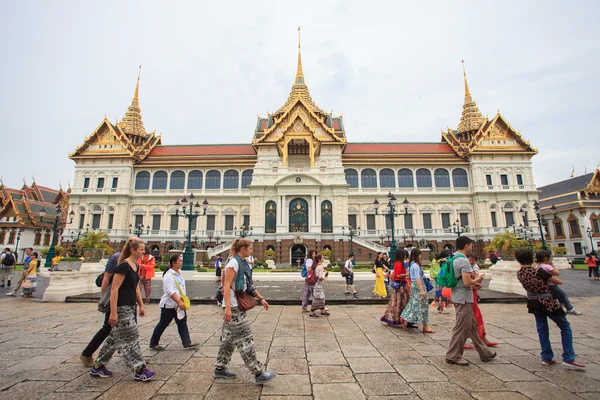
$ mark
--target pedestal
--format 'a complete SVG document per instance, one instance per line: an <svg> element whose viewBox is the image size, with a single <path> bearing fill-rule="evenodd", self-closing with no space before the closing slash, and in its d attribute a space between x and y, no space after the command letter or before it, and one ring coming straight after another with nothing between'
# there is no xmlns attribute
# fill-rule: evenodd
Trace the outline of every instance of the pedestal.
<svg viewBox="0 0 600 400"><path fill-rule="evenodd" d="M517 278L516 273L521 267L519 263L515 261L508 261L500 260L493 266L488 269L491 273L491 280L489 286L489 290L491 290L506 293L514 293L526 296L526 292Z"/></svg>
<svg viewBox="0 0 600 400"><path fill-rule="evenodd" d="M267 266L267 268L272 269L276 269L275 261L273 260L266 260Z"/></svg>
<svg viewBox="0 0 600 400"><path fill-rule="evenodd" d="M569 263L567 258L565 257L553 257L553 265L554 265L556 269L560 270L565 269L571 269L571 265Z"/></svg>
<svg viewBox="0 0 600 400"><path fill-rule="evenodd" d="M101 262L93 263L83 263L79 271L56 271L52 272L44 271L39 274L50 279L49 285L45 291L43 297L43 302L65 302L67 297L86 293L96 293L100 292L100 288L96 286L95 281L98 275L104 271L105 263L106 260L101 260Z"/></svg>

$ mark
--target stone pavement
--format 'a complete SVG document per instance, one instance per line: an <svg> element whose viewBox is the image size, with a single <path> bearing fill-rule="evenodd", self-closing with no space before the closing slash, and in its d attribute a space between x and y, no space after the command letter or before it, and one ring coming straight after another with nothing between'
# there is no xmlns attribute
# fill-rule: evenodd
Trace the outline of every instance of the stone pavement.
<svg viewBox="0 0 600 400"><path fill-rule="evenodd" d="M291 273L258 273L253 276L256 286L261 294L274 304L285 305L299 305L304 286L304 279L294 272L295 280L272 281L271 275L288 275ZM371 280L359 280L355 282L355 286L359 293L361 300L357 302L352 297L344 294L344 281L329 280L325 282L325 293L330 304L387 304L387 299L374 298L372 291L374 287L374 274L367 274L371 276ZM561 271L561 278L564 282L563 288L570 297L600 296L600 281L588 281L587 276L587 271L573 270ZM213 281L186 281L187 292L193 302L200 304L212 303L215 295L216 289L220 284ZM503 293L487 290L490 280L486 279L483 283L483 289L480 293L483 302L517 302L526 301L525 297L510 293ZM152 279L152 301L158 302L162 294L162 281L158 279ZM98 301L100 294L89 294L87 295L73 296L72 301ZM428 296L432 299L434 295L433 290ZM330 273L334 276L342 276L338 273ZM264 279L266 275L270 276L268 280Z"/></svg>
<svg viewBox="0 0 600 400"><path fill-rule="evenodd" d="M236 350L230 368L239 374L237 379L228 381L214 380L211 373L218 349L222 315L220 308L210 305L196 305L191 308L189 323L192 339L203 344L198 350L183 350L174 325L168 328L162 340L167 350L157 353L146 348L144 352L150 367L158 373L157 380L147 383L132 382L133 375L117 357L109 365L116 375L106 379L92 378L79 362L78 354L99 327L103 318L92 303L40 303L36 299L0 298L0 399L49 399L73 400L102 399L206 399L288 399L292 400L315 399L364 399L441 400L450 399L505 400L534 399L547 400L600 399L600 312L596 298L573 298L576 307L585 312L583 316L571 317L578 360L587 364L587 372L571 371L559 365L547 367L540 364L537 336L533 317L527 314L525 304L483 304L482 308L490 338L501 342L497 358L489 363L481 363L473 350L466 350L466 357L473 362L468 368L446 365L444 358L454 320L453 311L446 315L430 314L432 325L438 332L428 336L415 329L404 330L383 326L378 320L383 310L381 305L331 306L330 318L308 319L296 306L274 306L268 312L258 308L250 311L258 358L279 374L272 383L263 387L250 384L252 378ZM146 347L159 315L158 305L153 304L148 307L148 316L139 319L142 344ZM561 353L559 331L551 326L551 339L558 357Z"/></svg>

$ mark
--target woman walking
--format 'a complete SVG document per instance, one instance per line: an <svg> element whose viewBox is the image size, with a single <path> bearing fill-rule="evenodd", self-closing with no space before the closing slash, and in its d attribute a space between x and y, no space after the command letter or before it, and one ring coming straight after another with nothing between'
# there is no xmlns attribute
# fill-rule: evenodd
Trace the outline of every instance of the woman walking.
<svg viewBox="0 0 600 400"><path fill-rule="evenodd" d="M216 281L219 282L221 281L222 269L222 264L223 262L222 257L223 256L219 255L215 263L216 277Z"/></svg>
<svg viewBox="0 0 600 400"><path fill-rule="evenodd" d="M373 269L376 275L376 280L373 295L376 296L376 295L385 298L387 295L387 291L385 285L384 278L385 280L385 274L389 272L389 268L387 268L383 260L384 254L386 253L378 253L377 259L375 261Z"/></svg>
<svg viewBox="0 0 600 400"><path fill-rule="evenodd" d="M266 311L269 307L268 302L255 290L252 280L252 271L245 260L251 253L252 247L252 240L239 238L234 240L231 249L231 259L225 268L223 291L225 308L221 342L213 374L214 378L223 378L230 379L235 378L236 374L228 370L227 367L231 359L233 351L236 347L249 370L255 375L255 384L263 384L269 382L275 377L274 373L267 372L262 364L257 360L254 348L254 342L251 327L245 312L238 309L238 299L236 293L246 292L246 295L251 295L261 302Z"/></svg>
<svg viewBox="0 0 600 400"><path fill-rule="evenodd" d="M406 252L403 248L399 248L396 253L393 268L393 274L391 275L392 287L392 293L391 298L383 315L379 320L391 326L398 327L404 323L401 315L409 300L409 290L407 284L407 272L404 263Z"/></svg>
<svg viewBox="0 0 600 400"><path fill-rule="evenodd" d="M325 304L325 296L322 282L327 279L329 273L325 273L324 267L322 264L323 260L323 256L321 254L317 254L314 261L316 265L312 272L316 278L316 282L313 286L313 299L311 305L311 313L309 314L309 318L316 318L320 317L314 313L318 310L320 310L320 316L329 316L330 314L326 311Z"/></svg>
<svg viewBox="0 0 600 400"><path fill-rule="evenodd" d="M26 279L27 283L24 282L22 285L23 289L22 290L22 297L31 298L36 290L37 286L37 267L39 263L38 256L38 252L33 252L33 256L27 270L27 277Z"/></svg>
<svg viewBox="0 0 600 400"><path fill-rule="evenodd" d="M184 277L180 272L182 265L182 256L178 255L172 255L169 261L169 269L165 270L163 274L163 293L159 305L161 309L160 319L154 330L149 347L154 350L159 351L164 350L164 347L159 344L161 336L165 330L174 319L184 348L194 348L198 346L198 343L192 343L190 337L187 325L187 306L181 298L186 295L186 286Z"/></svg>
<svg viewBox="0 0 600 400"><path fill-rule="evenodd" d="M151 292L151 279L155 277L155 259L150 253L149 248L147 248L144 255L138 260L138 266L139 279L140 291L143 287L145 294L145 304L150 304Z"/></svg>
<svg viewBox="0 0 600 400"><path fill-rule="evenodd" d="M135 371L134 381L150 381L157 375L152 371L148 370L140 348L138 327L136 317L136 302L139 306L139 317L145 317L145 310L139 286L138 260L144 253L144 243L138 237L132 237L127 240L120 254L119 261L110 285L110 315L108 321L112 328L99 353L94 366L90 371L90 375L94 377L107 378L113 375L106 366L116 351L127 366Z"/></svg>
<svg viewBox="0 0 600 400"><path fill-rule="evenodd" d="M313 291L313 285L309 285L305 280L305 284L303 292L302 303L302 312L308 312L307 308L309 299ZM308 254L304 262L307 270L310 271L313 266L316 255L316 251L312 250Z"/></svg>
<svg viewBox="0 0 600 400"><path fill-rule="evenodd" d="M407 328L408 323L419 324L423 324L422 333L436 333L429 327L428 312L428 301L426 287L424 280L424 272L421 267L421 252L418 248L413 248L410 254L410 262L409 273L411 281L410 294L409 300L401 315L403 328Z"/></svg>
<svg viewBox="0 0 600 400"><path fill-rule="evenodd" d="M588 272L589 280L596 280L600 279L600 276L597 257L592 253L587 253L585 261L588 266Z"/></svg>

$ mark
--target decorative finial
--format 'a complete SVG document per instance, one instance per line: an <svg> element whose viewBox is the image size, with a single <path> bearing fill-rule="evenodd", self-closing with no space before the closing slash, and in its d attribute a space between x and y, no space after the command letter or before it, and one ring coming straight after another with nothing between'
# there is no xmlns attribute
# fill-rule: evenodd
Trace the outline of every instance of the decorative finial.
<svg viewBox="0 0 600 400"><path fill-rule="evenodd" d="M0 186L3 186L4 185L3 180L3 176L0 176Z"/></svg>
<svg viewBox="0 0 600 400"><path fill-rule="evenodd" d="M471 101L471 96L467 80L465 67L464 62L464 58L462 61L463 74L464 78L465 92L465 103Z"/></svg>
<svg viewBox="0 0 600 400"><path fill-rule="evenodd" d="M27 186L25 178L27 177L25 176L23 176L23 183L26 187Z"/></svg>
<svg viewBox="0 0 600 400"><path fill-rule="evenodd" d="M301 53L300 48L301 50L300 31L300 27L298 27L298 59L297 72L295 80L295 85L305 85L304 77L303 74L301 58Z"/></svg>
<svg viewBox="0 0 600 400"><path fill-rule="evenodd" d="M587 174L587 167L584 167L584 174Z"/></svg>
<svg viewBox="0 0 600 400"><path fill-rule="evenodd" d="M575 177L574 176L574 173L575 169L573 165L572 167L572 171L570 177L571 178Z"/></svg>
<svg viewBox="0 0 600 400"><path fill-rule="evenodd" d="M35 174L34 173L32 177L33 183L34 184L36 184L35 178Z"/></svg>
<svg viewBox="0 0 600 400"><path fill-rule="evenodd" d="M139 103L139 86L141 71L142 66L140 64L139 68L137 82L135 91L133 99L133 102Z"/></svg>

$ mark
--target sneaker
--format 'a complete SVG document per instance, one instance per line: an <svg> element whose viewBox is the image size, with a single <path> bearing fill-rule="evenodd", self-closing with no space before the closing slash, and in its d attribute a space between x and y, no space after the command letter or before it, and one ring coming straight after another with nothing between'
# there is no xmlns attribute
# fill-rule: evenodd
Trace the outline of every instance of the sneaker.
<svg viewBox="0 0 600 400"><path fill-rule="evenodd" d="M270 382L276 375L277 374L266 371L262 371L261 374L255 377L255 383L258 384L264 384Z"/></svg>
<svg viewBox="0 0 600 400"><path fill-rule="evenodd" d="M94 377L107 378L111 377L114 374L109 370L103 365L104 366L98 367L100 368L92 367L90 371L90 375Z"/></svg>
<svg viewBox="0 0 600 400"><path fill-rule="evenodd" d="M215 369L213 372L213 377L217 378L232 379L236 378L236 373L232 372L225 368L226 369L220 370Z"/></svg>
<svg viewBox="0 0 600 400"><path fill-rule="evenodd" d="M576 311L574 308L570 310L567 310L567 313L573 315L581 315L584 313Z"/></svg>
<svg viewBox="0 0 600 400"><path fill-rule="evenodd" d="M542 365L546 365L547 366L551 365L556 364L556 360L553 358L554 359L547 360L543 360L541 361Z"/></svg>
<svg viewBox="0 0 600 400"><path fill-rule="evenodd" d="M563 361L562 364L563 365L568 368L578 370L585 370L585 365L578 363L577 363L574 361Z"/></svg>
<svg viewBox="0 0 600 400"><path fill-rule="evenodd" d="M141 372L135 374L134 379L134 381L139 381L146 382L151 380L155 378L156 377L156 373L147 369L148 368L144 368Z"/></svg>
<svg viewBox="0 0 600 400"><path fill-rule="evenodd" d="M16 297L16 294L12 291L5 294L7 295L5 296L9 296Z"/></svg>
<svg viewBox="0 0 600 400"><path fill-rule="evenodd" d="M88 356L80 355L80 359L84 366L90 368L94 367L95 364L92 356Z"/></svg>

